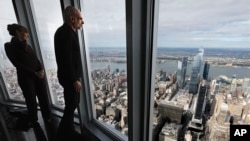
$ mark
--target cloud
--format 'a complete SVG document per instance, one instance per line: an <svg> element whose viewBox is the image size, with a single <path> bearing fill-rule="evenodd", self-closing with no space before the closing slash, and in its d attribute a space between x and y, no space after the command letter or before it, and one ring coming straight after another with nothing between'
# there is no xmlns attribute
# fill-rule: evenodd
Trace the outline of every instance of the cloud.
<svg viewBox="0 0 250 141"><path fill-rule="evenodd" d="M158 45L164 47L170 46L193 47L210 45L210 47L214 47L220 45L220 47L229 47L230 43L234 47L250 47L250 0L160 0L159 10L158 33ZM99 0L92 0L90 1L83 1L83 7L82 12L85 23L83 28L88 39L89 46L125 46L126 42L126 27L125 4L125 0L111 0L107 1ZM38 18L56 25L56 27L62 24L62 17L57 15L61 15L60 7L58 2L47 3L47 1L34 0L33 2L34 13ZM6 25L5 21L11 21L7 18L15 16L9 16L10 10L2 6L2 10L8 13L1 16L3 20L0 22L5 25ZM45 26L40 25L37 27L41 28L41 32L47 30L42 28L53 27L49 24ZM49 11L49 7L53 7L54 9ZM49 15L43 13L49 13Z"/></svg>
<svg viewBox="0 0 250 141"><path fill-rule="evenodd" d="M83 8L83 16L85 21L84 28L85 32L88 37L88 42L89 46L98 47L96 46L113 47L118 47L122 46L124 47L126 43L126 36L125 5L125 1L123 0L111 0L107 1L99 0L94 0L90 1L84 1Z"/></svg>
<svg viewBox="0 0 250 141"><path fill-rule="evenodd" d="M208 45L214 47L219 45L222 47L249 47L250 37L250 0L222 0L218 1L214 0L185 0L187 1L179 0L160 0L159 25L158 29L159 35L159 46L166 46L170 43L171 46L175 45L184 47L187 46L191 46L196 47L197 44L204 45ZM233 46L228 46L231 42Z"/></svg>

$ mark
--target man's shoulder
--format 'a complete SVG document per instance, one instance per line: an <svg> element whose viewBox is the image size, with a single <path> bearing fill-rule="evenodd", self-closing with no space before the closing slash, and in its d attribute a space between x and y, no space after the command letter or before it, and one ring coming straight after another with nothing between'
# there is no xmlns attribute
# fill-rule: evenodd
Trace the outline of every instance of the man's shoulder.
<svg viewBox="0 0 250 141"><path fill-rule="evenodd" d="M58 27L55 33L56 34L57 34L63 30L63 25L59 27Z"/></svg>
<svg viewBox="0 0 250 141"><path fill-rule="evenodd" d="M59 27L56 32L62 31L66 31L70 30L70 29L69 25L68 25L64 23L64 24Z"/></svg>
<svg viewBox="0 0 250 141"><path fill-rule="evenodd" d="M64 36L70 33L68 32L70 31L67 25L64 24L58 28L55 33L55 36L62 36L63 35Z"/></svg>

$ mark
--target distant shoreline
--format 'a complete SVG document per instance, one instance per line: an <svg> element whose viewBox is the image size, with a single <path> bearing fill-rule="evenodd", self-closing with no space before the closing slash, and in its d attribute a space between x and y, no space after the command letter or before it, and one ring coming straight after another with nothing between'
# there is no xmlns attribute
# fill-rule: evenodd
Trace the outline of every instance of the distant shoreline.
<svg viewBox="0 0 250 141"><path fill-rule="evenodd" d="M228 65L226 64L224 65L210 64L211 66L218 67L227 67L231 68L229 67L236 68L245 68L250 69L250 65L240 65L242 66L234 65ZM94 61L90 61L93 62L108 62L106 63L110 62L119 64L126 63L126 61L120 61L122 60L116 61L101 60L97 61L96 60ZM162 63L158 61L157 64L165 64L166 63L167 65L167 62L171 62L173 61L173 62L177 60L167 60L166 61L166 62L162 62Z"/></svg>

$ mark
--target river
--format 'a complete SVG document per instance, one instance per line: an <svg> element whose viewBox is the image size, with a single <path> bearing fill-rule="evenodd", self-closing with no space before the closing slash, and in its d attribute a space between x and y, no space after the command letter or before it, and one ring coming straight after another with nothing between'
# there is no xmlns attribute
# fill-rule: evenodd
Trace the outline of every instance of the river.
<svg viewBox="0 0 250 141"><path fill-rule="evenodd" d="M235 74L237 78L243 78L247 77L250 78L250 70L249 68L237 67L218 66L210 66L209 73L209 77L214 78L220 75L225 75L229 77L231 77ZM109 65L111 70L113 71L118 68L120 70L125 70L126 72L126 64L124 63L105 62L91 62L90 65L92 69L103 69ZM156 72L160 70L164 70L163 71L172 73L176 71L177 71L177 62L175 61L169 61L169 62L157 64L156 67ZM191 71L191 64L188 64L187 69L187 75L190 75Z"/></svg>

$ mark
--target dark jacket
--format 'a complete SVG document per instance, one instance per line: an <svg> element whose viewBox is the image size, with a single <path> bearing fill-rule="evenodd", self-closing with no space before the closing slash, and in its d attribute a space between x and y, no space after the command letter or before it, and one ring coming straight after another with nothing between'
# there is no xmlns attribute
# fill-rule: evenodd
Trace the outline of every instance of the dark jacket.
<svg viewBox="0 0 250 141"><path fill-rule="evenodd" d="M58 70L58 78L62 83L62 81L72 83L72 84L79 79L81 72L81 67L80 50L78 38L77 33L73 31L69 25L67 24L63 24L62 26L58 28L55 34L54 39L54 43L56 59Z"/></svg>
<svg viewBox="0 0 250 141"><path fill-rule="evenodd" d="M5 51L7 56L14 66L16 67L17 71L17 75L29 76L33 76L36 74L34 73L43 69L43 68L40 62L34 53L32 49L26 42L26 41L21 42L15 37L13 37L10 42L5 43Z"/></svg>

